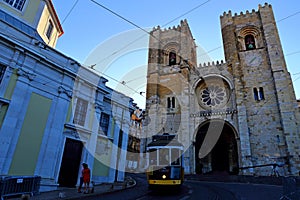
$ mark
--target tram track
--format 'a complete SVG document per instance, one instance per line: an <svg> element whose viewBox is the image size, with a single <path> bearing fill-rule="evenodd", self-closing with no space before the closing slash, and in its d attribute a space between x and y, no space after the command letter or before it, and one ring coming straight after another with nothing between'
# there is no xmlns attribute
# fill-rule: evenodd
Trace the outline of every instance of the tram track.
<svg viewBox="0 0 300 200"><path fill-rule="evenodd" d="M185 181L185 183L189 186L190 186L192 191L188 198L186 198L183 200L190 199L217 200L241 200L241 198L236 194L230 190L214 185L211 184L213 183L208 183L190 180Z"/></svg>

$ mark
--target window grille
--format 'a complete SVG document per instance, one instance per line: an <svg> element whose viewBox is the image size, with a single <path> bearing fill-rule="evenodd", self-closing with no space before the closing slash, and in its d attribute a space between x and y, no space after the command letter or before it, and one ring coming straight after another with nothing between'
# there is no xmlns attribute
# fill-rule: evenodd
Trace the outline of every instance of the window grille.
<svg viewBox="0 0 300 200"><path fill-rule="evenodd" d="M5 2L15 8L21 11L22 11L23 8L26 1L27 0L2 0Z"/></svg>
<svg viewBox="0 0 300 200"><path fill-rule="evenodd" d="M108 135L109 119L109 115L105 113L101 113L100 121L99 126L99 128L100 134L107 135Z"/></svg>
<svg viewBox="0 0 300 200"><path fill-rule="evenodd" d="M85 122L86 115L87 111L88 103L87 101L82 99L78 99L77 101L74 117L74 123L79 125L84 126Z"/></svg>
<svg viewBox="0 0 300 200"><path fill-rule="evenodd" d="M53 29L53 24L51 20L49 20L49 23L46 33L47 38L50 39Z"/></svg>

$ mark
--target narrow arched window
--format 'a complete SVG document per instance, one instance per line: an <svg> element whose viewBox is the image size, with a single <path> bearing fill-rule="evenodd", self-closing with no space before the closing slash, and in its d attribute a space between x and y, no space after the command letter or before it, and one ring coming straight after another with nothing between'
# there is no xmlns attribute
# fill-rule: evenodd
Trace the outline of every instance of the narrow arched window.
<svg viewBox="0 0 300 200"><path fill-rule="evenodd" d="M50 19L49 22L46 33L47 38L50 39L52 32L54 27L52 22Z"/></svg>
<svg viewBox="0 0 300 200"><path fill-rule="evenodd" d="M171 108L171 100L169 96L167 99L167 108Z"/></svg>
<svg viewBox="0 0 300 200"><path fill-rule="evenodd" d="M172 103L171 106L172 104L172 108L175 108L175 97L172 97Z"/></svg>
<svg viewBox="0 0 300 200"><path fill-rule="evenodd" d="M172 65L176 65L176 53L174 52L170 52L169 55L169 65L171 66Z"/></svg>
<svg viewBox="0 0 300 200"><path fill-rule="evenodd" d="M167 108L175 108L176 104L175 106L175 97L168 97L167 100Z"/></svg>
<svg viewBox="0 0 300 200"><path fill-rule="evenodd" d="M256 48L254 36L252 35L246 35L245 38L245 42L246 50L251 50Z"/></svg>
<svg viewBox="0 0 300 200"><path fill-rule="evenodd" d="M254 99L257 101L259 100L258 93L258 92L257 88L253 88Z"/></svg>
<svg viewBox="0 0 300 200"><path fill-rule="evenodd" d="M261 87L259 87L259 100L264 100L265 99L264 94L263 88Z"/></svg>

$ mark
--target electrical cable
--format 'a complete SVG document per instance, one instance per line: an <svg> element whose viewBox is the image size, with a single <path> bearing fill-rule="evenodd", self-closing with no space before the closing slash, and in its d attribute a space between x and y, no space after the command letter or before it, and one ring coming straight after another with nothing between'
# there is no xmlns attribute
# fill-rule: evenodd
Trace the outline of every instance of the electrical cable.
<svg viewBox="0 0 300 200"><path fill-rule="evenodd" d="M296 15L300 14L300 11L296 12L292 14L277 21L276 22L278 23L287 19Z"/></svg>
<svg viewBox="0 0 300 200"><path fill-rule="evenodd" d="M124 86L136 93L139 94L144 97L141 93L132 88L125 84L123 83L125 82L120 81L113 77L98 70L94 68L90 68L92 69L96 72L102 75L103 76L104 76Z"/></svg>
<svg viewBox="0 0 300 200"><path fill-rule="evenodd" d="M90 0L94 3L108 11L112 13L118 17L133 25L134 26L148 34L151 35L150 32L149 32L131 21L123 17L117 13L99 3L93 0ZM192 12L202 6L206 4L212 0L209 0L200 4L188 11L170 21L163 26L165 26L171 23L179 18L183 17L183 16L188 14ZM127 87L138 93L138 92L131 88L122 82L121 82L114 78L102 72L98 71L100 73L117 82L123 85L126 85L126 87ZM64 19L62 23L66 22L65 21L69 16L79 1L80 0L76 0L72 7ZM278 22L284 21L285 20L300 13L300 11L299 11L282 19L277 21ZM220 46L208 51L207 53L212 52L222 47ZM298 53L300 53L300 50L299 52L295 52L290 54L288 54L285 56L292 55ZM114 54L118 53L116 52L112 53ZM22 41L28 43L30 42ZM134 43L132 42L133 43L128 43L130 44Z"/></svg>
<svg viewBox="0 0 300 200"><path fill-rule="evenodd" d="M177 17L163 25L162 27L164 27L177 20L190 13L196 10L206 4L212 0L208 0L200 4L195 7L194 7L186 12Z"/></svg>
<svg viewBox="0 0 300 200"><path fill-rule="evenodd" d="M64 19L63 18L62 24L64 24L64 23L71 13L77 4L79 0L76 0L72 7L69 11Z"/></svg>
<svg viewBox="0 0 300 200"><path fill-rule="evenodd" d="M275 23L278 23L285 20L298 14L300 14L300 11L297 12L292 14L288 16L276 21ZM207 52L208 53L212 52L216 50L217 50L223 46L219 46L217 47L212 49ZM300 53L300 51L292 53L291 54L292 55L298 53ZM199 57L202 55L203 55L202 53ZM290 54L287 55L285 56L288 56Z"/></svg>
<svg viewBox="0 0 300 200"><path fill-rule="evenodd" d="M184 13L163 25L162 27L163 27L182 17L194 11L207 3L212 0L209 0L196 6ZM126 48L137 41L143 37L145 36L143 35L139 37L126 45L120 49L114 52L108 56L97 62L98 65L100 63L112 56L116 54L122 50ZM140 26L139 26L125 18L111 10L102 5L97 2L93 0L90 0L105 9L119 17L127 22L128 22L138 28L140 28ZM149 32L144 29L140 29L156 39L161 43L162 43L159 39L150 34L150 32Z"/></svg>
<svg viewBox="0 0 300 200"><path fill-rule="evenodd" d="M149 32L135 23L129 20L117 13L103 5L94 0L89 0L91 1L97 5L108 11L113 14L125 21L136 27L141 30L150 35L150 32Z"/></svg>

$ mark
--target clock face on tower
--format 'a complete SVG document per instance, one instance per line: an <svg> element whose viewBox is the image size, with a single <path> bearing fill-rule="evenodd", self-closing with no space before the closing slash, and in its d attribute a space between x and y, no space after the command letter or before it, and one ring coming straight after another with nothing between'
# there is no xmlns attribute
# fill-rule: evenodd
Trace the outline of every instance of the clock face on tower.
<svg viewBox="0 0 300 200"><path fill-rule="evenodd" d="M261 65L262 61L262 58L260 54L252 53L251 54L247 54L245 57L245 61L247 66L251 66L253 67Z"/></svg>

